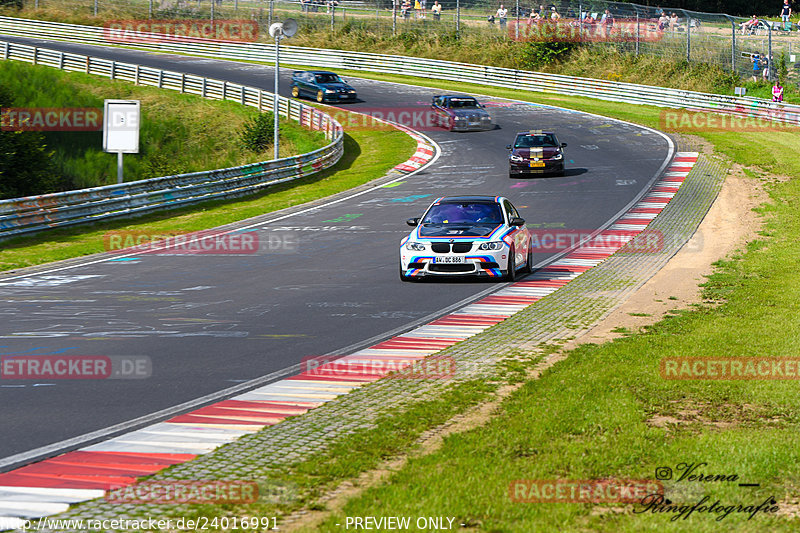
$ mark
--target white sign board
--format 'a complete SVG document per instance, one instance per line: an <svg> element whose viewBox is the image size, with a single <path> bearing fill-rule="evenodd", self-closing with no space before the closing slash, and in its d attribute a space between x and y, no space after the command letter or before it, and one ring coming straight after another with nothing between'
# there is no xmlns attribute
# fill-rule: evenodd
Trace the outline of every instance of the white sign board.
<svg viewBox="0 0 800 533"><path fill-rule="evenodd" d="M104 100L103 146L103 150L107 152L128 153L139 153L140 102L136 100Z"/></svg>

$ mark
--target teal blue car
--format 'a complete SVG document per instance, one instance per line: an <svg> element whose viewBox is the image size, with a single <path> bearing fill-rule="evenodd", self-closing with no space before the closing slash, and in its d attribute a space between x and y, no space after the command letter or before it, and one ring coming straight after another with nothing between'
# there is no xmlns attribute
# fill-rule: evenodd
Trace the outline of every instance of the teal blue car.
<svg viewBox="0 0 800 533"><path fill-rule="evenodd" d="M339 102L354 101L358 98L356 91L336 74L329 71L295 71L292 76L291 85L291 93L294 98L305 97L314 98L318 103L331 102Z"/></svg>

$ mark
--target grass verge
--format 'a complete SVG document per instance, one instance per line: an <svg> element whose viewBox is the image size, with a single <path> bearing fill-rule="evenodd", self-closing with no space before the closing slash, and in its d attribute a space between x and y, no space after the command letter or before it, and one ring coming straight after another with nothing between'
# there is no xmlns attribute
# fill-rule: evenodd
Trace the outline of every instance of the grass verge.
<svg viewBox="0 0 800 533"><path fill-rule="evenodd" d="M96 108L102 117L103 99L132 99L141 101L142 117L140 136L141 153L127 155L123 161L126 181L151 178L166 175L230 167L271 159L271 146L262 154L246 150L236 142L245 122L259 113L255 109L232 102L213 101L196 96L87 75L13 61L2 61L0 65L0 85L15 97L7 106L43 108ZM64 190L106 185L116 182L116 154L102 152L102 131L82 132L44 132L45 141L52 156L54 171L61 175ZM287 121L283 125L281 139L282 157L314 150L327 144L323 135ZM30 194L40 194L54 191L38 191Z"/></svg>

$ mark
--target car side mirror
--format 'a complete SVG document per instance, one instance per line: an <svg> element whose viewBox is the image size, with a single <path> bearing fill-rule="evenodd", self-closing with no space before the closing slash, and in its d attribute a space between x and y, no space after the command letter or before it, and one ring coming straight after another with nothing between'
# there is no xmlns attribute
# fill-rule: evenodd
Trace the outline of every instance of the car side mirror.
<svg viewBox="0 0 800 533"><path fill-rule="evenodd" d="M561 143L561 146L562 148L567 146L567 143Z"/></svg>
<svg viewBox="0 0 800 533"><path fill-rule="evenodd" d="M407 225L414 227L416 227L419 223L420 218L418 217L414 217L416 218L411 218L406 221Z"/></svg>
<svg viewBox="0 0 800 533"><path fill-rule="evenodd" d="M512 147L510 144L506 146L506 150L507 149L511 150L512 148Z"/></svg>
<svg viewBox="0 0 800 533"><path fill-rule="evenodd" d="M525 220L522 218L516 217L511 219L510 224L513 226L520 226L520 227L525 225Z"/></svg>

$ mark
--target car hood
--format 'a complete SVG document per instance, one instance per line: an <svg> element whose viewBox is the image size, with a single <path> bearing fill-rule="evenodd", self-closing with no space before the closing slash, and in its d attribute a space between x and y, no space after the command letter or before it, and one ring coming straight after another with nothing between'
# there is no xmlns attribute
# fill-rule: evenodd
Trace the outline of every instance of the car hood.
<svg viewBox="0 0 800 533"><path fill-rule="evenodd" d="M489 113L483 109L479 108L469 108L467 109L452 109L448 110L455 116L464 117L476 116L481 117L488 117Z"/></svg>
<svg viewBox="0 0 800 533"><path fill-rule="evenodd" d="M352 90L351 86L345 83L337 82L331 83L317 83L318 86L328 89L334 90L338 90L342 89L347 90Z"/></svg>
<svg viewBox="0 0 800 533"><path fill-rule="evenodd" d="M502 224L422 224L418 230L418 236L423 239L477 237L486 237L493 233Z"/></svg>
<svg viewBox="0 0 800 533"><path fill-rule="evenodd" d="M550 158L560 152L559 148L555 147L544 147L540 148L516 148L512 150L512 153L525 159L536 158Z"/></svg>

